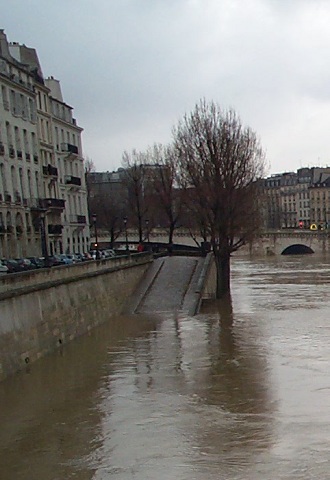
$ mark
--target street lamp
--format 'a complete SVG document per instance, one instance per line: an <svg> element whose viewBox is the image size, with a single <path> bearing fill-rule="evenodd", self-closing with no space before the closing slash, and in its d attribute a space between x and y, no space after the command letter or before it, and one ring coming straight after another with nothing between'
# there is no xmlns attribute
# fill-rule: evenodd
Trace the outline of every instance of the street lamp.
<svg viewBox="0 0 330 480"><path fill-rule="evenodd" d="M149 219L147 219L145 220L146 228L147 235L146 239L147 237L147 241L149 244Z"/></svg>
<svg viewBox="0 0 330 480"><path fill-rule="evenodd" d="M41 243L42 255L45 259L45 265L48 265L48 250L46 234L45 219L46 213L47 212L43 211L40 214L40 223Z"/></svg>
<svg viewBox="0 0 330 480"><path fill-rule="evenodd" d="M92 216L93 226L94 224L95 238L95 243L96 255L96 259L100 258L99 257L98 242L98 240L97 224L96 223L97 219L97 215L95 214L94 214Z"/></svg>
<svg viewBox="0 0 330 480"><path fill-rule="evenodd" d="M127 253L129 249L128 246L128 242L127 225L127 219L128 221L127 217L124 217L123 219L125 231L125 237L126 247L126 251Z"/></svg>

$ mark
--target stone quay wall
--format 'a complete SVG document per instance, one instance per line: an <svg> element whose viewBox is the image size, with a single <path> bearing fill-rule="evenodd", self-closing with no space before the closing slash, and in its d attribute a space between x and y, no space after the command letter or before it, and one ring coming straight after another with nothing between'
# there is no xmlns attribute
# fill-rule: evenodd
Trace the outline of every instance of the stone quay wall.
<svg viewBox="0 0 330 480"><path fill-rule="evenodd" d="M206 256L204 264L198 283L196 292L199 296L200 299L198 309L201 305L204 300L211 299L215 298L216 287L217 277L216 266L213 252L209 252Z"/></svg>
<svg viewBox="0 0 330 480"><path fill-rule="evenodd" d="M143 253L83 263L9 275L0 276L0 381L9 375L26 367L26 365L55 350L70 341L120 313L128 297L132 295L153 260L152 255Z"/></svg>

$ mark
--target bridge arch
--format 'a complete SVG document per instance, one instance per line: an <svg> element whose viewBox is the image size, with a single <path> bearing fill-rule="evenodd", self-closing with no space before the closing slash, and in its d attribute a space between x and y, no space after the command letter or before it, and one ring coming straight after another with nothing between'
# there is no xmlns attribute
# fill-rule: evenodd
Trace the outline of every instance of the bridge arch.
<svg viewBox="0 0 330 480"><path fill-rule="evenodd" d="M313 249L305 245L301 244L294 244L287 247L282 251L281 255L293 255L310 254L314 253Z"/></svg>

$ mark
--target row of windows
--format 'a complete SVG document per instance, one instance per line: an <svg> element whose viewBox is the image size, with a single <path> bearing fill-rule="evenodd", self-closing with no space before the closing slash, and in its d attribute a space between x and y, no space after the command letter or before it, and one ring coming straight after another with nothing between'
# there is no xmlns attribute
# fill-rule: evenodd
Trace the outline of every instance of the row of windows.
<svg viewBox="0 0 330 480"><path fill-rule="evenodd" d="M1 163L0 166L0 191L3 201L6 201L6 196L10 195L10 202L24 203L24 199L40 198L41 188L42 185L42 197L56 198L58 197L58 193L56 184L50 184L40 181L40 175L38 171L33 172L29 169L26 170L21 167L17 169L14 165L10 167L10 171L8 172L5 164ZM66 210L65 215L78 214L78 215L83 214L83 202L82 195L78 194L68 194L67 197ZM11 198L11 191L13 194L14 198ZM65 199L64 193L61 198ZM65 220L70 218L65 216ZM27 203L25 206L29 206Z"/></svg>
<svg viewBox="0 0 330 480"><path fill-rule="evenodd" d="M31 90L33 90L33 85L31 81L31 77L25 72L19 69L14 68L11 64L9 64L3 59L1 59L0 66L0 72L8 77L13 81Z"/></svg>
<svg viewBox="0 0 330 480"><path fill-rule="evenodd" d="M26 170L21 167L17 169L12 165L9 172L7 172L6 165L2 163L0 165L0 191L1 189L4 201L6 195L11 196L9 192L13 192L15 198L9 200L15 202L25 199L39 198L40 188L40 177L38 171L33 172L29 169Z"/></svg>
<svg viewBox="0 0 330 480"><path fill-rule="evenodd" d="M309 197L309 192L305 192L307 191L303 192L300 192L299 195L299 199L308 199Z"/></svg>
<svg viewBox="0 0 330 480"><path fill-rule="evenodd" d="M10 92L10 103L9 98L8 90L6 86L2 85L1 88L1 99L4 109L11 112L13 116L20 117L24 120L28 120L35 124L36 120L36 111L34 99L30 98L23 94L11 89Z"/></svg>
<svg viewBox="0 0 330 480"><path fill-rule="evenodd" d="M74 123L72 117L72 113L70 108L61 103L57 102L53 99L51 101L51 113L56 117L68 123ZM37 105L38 109L47 113L50 111L49 104L49 97L45 94L38 91L37 94Z"/></svg>
<svg viewBox="0 0 330 480"><path fill-rule="evenodd" d="M60 129L56 125L54 129L55 131L55 146L57 151L61 151L61 144L68 144L76 146L78 141L76 134L68 130ZM39 137L41 140L51 145L53 141L52 138L51 127L49 121L42 118L40 118L38 123Z"/></svg>
<svg viewBox="0 0 330 480"><path fill-rule="evenodd" d="M75 133L68 131L63 130L65 129L59 129L59 128L55 126L55 142L57 150L60 150L61 144L67 143L75 146L79 146L78 145L77 137Z"/></svg>
<svg viewBox="0 0 330 480"><path fill-rule="evenodd" d="M23 152L28 155L25 155L26 160L30 161L30 153L34 156L36 161L38 159L37 150L38 152L37 143L37 137L35 133L12 125L7 121L4 129L0 122L0 144L8 143L9 147L8 155L14 158L16 155L19 159L23 159ZM63 159L63 169L64 175L69 175L80 176L84 173L79 171L79 162L68 162ZM42 161L43 165L53 164L53 154L50 152L45 150L41 150ZM0 151L0 155L4 155L6 153L3 147ZM77 137L73 136L72 140L75 141ZM58 159L59 165L62 160Z"/></svg>
<svg viewBox="0 0 330 480"><path fill-rule="evenodd" d="M310 199L312 200L310 201L318 201L322 200L325 201L326 199L327 198L330 200L330 193L329 191L328 197L326 197L326 196L324 192L322 196L318 195L317 196L311 195Z"/></svg>
<svg viewBox="0 0 330 480"><path fill-rule="evenodd" d="M17 126L12 126L7 120L4 127L0 122L0 144L7 143L9 146L9 148L14 148L21 153L23 149L27 153L32 152L33 155L37 155L38 148L37 145L37 138L35 132L28 131L27 129L22 129Z"/></svg>
<svg viewBox="0 0 330 480"><path fill-rule="evenodd" d="M10 109L13 116L22 118L25 120L29 120L33 123L36 123L36 114L35 103L33 99L26 96L13 90L10 90L10 103L9 105L7 88L3 84L1 87L2 101L4 108L9 111ZM60 145L63 143L68 143L77 146L77 138L76 134L67 130L55 127L55 137L57 150L60 150ZM39 135L41 140L52 144L52 136L51 127L48 121L40 117L38 124Z"/></svg>

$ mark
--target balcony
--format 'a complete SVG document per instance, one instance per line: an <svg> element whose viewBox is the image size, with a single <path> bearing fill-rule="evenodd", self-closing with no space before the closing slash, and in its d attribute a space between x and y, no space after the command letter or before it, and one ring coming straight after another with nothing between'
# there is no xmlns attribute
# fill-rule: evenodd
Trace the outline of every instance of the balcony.
<svg viewBox="0 0 330 480"><path fill-rule="evenodd" d="M78 147L74 145L67 143L61 143L61 150L62 152L66 152L78 155Z"/></svg>
<svg viewBox="0 0 330 480"><path fill-rule="evenodd" d="M13 147L9 147L9 154L10 158L15 158L15 149Z"/></svg>
<svg viewBox="0 0 330 480"><path fill-rule="evenodd" d="M23 227L21 225L17 225L16 228L16 233L19 235L23 233Z"/></svg>
<svg viewBox="0 0 330 480"><path fill-rule="evenodd" d="M72 223L86 225L86 216L82 215L70 215L70 223Z"/></svg>
<svg viewBox="0 0 330 480"><path fill-rule="evenodd" d="M53 235L61 235L63 227L63 225L59 224L49 224L48 227L48 234Z"/></svg>
<svg viewBox="0 0 330 480"><path fill-rule="evenodd" d="M31 210L41 211L52 210L58 210L62 211L65 207L65 200L60 199L56 198L32 198L28 199L28 205Z"/></svg>
<svg viewBox="0 0 330 480"><path fill-rule="evenodd" d="M5 192L4 197L4 201L7 203L11 203L11 195L9 193Z"/></svg>
<svg viewBox="0 0 330 480"><path fill-rule="evenodd" d="M41 200L41 208L50 209L56 209L63 210L65 207L65 200L56 198L47 198L43 199L39 199Z"/></svg>
<svg viewBox="0 0 330 480"><path fill-rule="evenodd" d="M84 224L86 224L86 216L82 215L77 215L77 223L82 224L86 225Z"/></svg>
<svg viewBox="0 0 330 480"><path fill-rule="evenodd" d="M17 150L16 154L17 152L17 157L20 159L24 158L23 157L22 151L21 150Z"/></svg>
<svg viewBox="0 0 330 480"><path fill-rule="evenodd" d="M47 176L52 176L57 177L58 175L58 169L50 164L46 165L48 166L43 166L43 174Z"/></svg>
<svg viewBox="0 0 330 480"><path fill-rule="evenodd" d="M18 191L17 193L16 191L15 196L15 203L17 204L21 204L22 200L21 196Z"/></svg>
<svg viewBox="0 0 330 480"><path fill-rule="evenodd" d="M34 163L38 163L38 155L33 155Z"/></svg>
<svg viewBox="0 0 330 480"><path fill-rule="evenodd" d="M1 224L0 227L0 235L4 235L6 232L6 228L5 226Z"/></svg>
<svg viewBox="0 0 330 480"><path fill-rule="evenodd" d="M25 156L26 160L30 160L31 156L30 153L25 153Z"/></svg>
<svg viewBox="0 0 330 480"><path fill-rule="evenodd" d="M39 198L28 198L30 199L26 199L27 203L27 206L32 210L39 210L43 207L41 207L41 202Z"/></svg>
<svg viewBox="0 0 330 480"><path fill-rule="evenodd" d="M13 233L14 229L15 228L11 225L7 225L6 233L7 232L9 234Z"/></svg>
<svg viewBox="0 0 330 480"><path fill-rule="evenodd" d="M65 176L65 184L70 185L81 186L81 181L80 177L78 177L67 175L69 176Z"/></svg>

